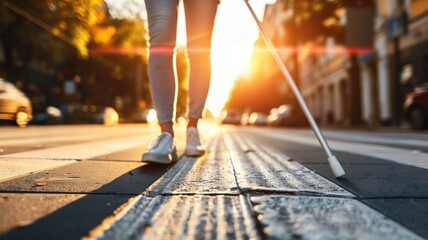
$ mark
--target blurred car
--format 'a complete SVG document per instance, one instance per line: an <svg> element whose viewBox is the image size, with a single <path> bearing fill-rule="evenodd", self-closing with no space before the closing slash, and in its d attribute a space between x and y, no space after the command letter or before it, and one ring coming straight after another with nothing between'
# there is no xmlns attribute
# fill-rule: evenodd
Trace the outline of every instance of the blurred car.
<svg viewBox="0 0 428 240"><path fill-rule="evenodd" d="M61 111L57 108L53 106L49 106L47 107L46 107L45 111L32 114L34 115L34 117L32 123L37 124L43 124L41 125L48 124L59 124L63 123L63 115Z"/></svg>
<svg viewBox="0 0 428 240"><path fill-rule="evenodd" d="M251 112L247 111L243 113L241 117L240 123L242 124L240 125L248 125L249 123L249 119Z"/></svg>
<svg viewBox="0 0 428 240"><path fill-rule="evenodd" d="M115 109L111 107L92 105L70 104L62 106L62 111L64 118L67 123L78 124L92 123L96 124L113 125L117 125L119 122L119 115Z"/></svg>
<svg viewBox="0 0 428 240"><path fill-rule="evenodd" d="M136 123L147 123L147 116L149 112L149 110L148 109L144 109L142 110L138 110L132 114L131 122Z"/></svg>
<svg viewBox="0 0 428 240"><path fill-rule="evenodd" d="M414 129L424 129L428 127L428 83L424 83L426 84L416 87L411 93L407 94L403 109L404 109L404 118L410 125Z"/></svg>
<svg viewBox="0 0 428 240"><path fill-rule="evenodd" d="M103 108L99 115L98 113L97 123L101 123L105 125L117 125L119 122L119 116L117 112L114 108L110 107L106 107L104 108Z"/></svg>
<svg viewBox="0 0 428 240"><path fill-rule="evenodd" d="M248 119L248 125L261 126L267 125L267 115L265 113L261 112L254 112L252 113L251 113Z"/></svg>
<svg viewBox="0 0 428 240"><path fill-rule="evenodd" d="M135 123L150 123L155 122L157 121L157 117L156 112L154 109L142 109L144 110L139 110L135 112L132 116L132 117L131 121Z"/></svg>
<svg viewBox="0 0 428 240"><path fill-rule="evenodd" d="M241 111L237 110L229 109L230 110L223 111L221 117L221 123L224 124L229 124L240 125L241 123L241 118L242 114Z"/></svg>
<svg viewBox="0 0 428 240"><path fill-rule="evenodd" d="M308 124L306 119L302 111L295 106L290 104L285 104L278 107L279 108L274 108L271 110L267 120L269 126L307 126Z"/></svg>
<svg viewBox="0 0 428 240"><path fill-rule="evenodd" d="M32 108L30 100L19 90L11 83L1 78L0 79L0 120L4 120L13 121L17 125L21 127L25 127L33 118L32 113Z"/></svg>

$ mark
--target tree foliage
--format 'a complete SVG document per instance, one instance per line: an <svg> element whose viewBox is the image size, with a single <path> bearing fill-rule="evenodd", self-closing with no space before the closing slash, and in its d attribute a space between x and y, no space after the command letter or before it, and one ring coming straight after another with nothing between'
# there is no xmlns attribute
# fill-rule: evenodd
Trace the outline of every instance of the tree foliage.
<svg viewBox="0 0 428 240"><path fill-rule="evenodd" d="M136 103L137 101L134 96L136 73L140 69L143 81L142 95L146 96L150 95L147 87L146 58L147 37L144 20L138 17L117 19L112 17L104 0L40 0L36 1L18 0L1 0L0 5L0 43L5 56L3 63L0 62L0 66L6 75L9 81L24 81L24 88L39 89L36 94L49 95L51 91L47 88L43 90L41 85L48 85L49 82L62 88L62 80L72 79L76 76L81 79L78 89L82 97L73 99L81 102L100 100L102 104L112 105L116 96L121 96L129 102ZM137 52L127 51L106 55L94 54L90 51L95 48L126 49L137 49ZM129 108L136 105L129 104Z"/></svg>
<svg viewBox="0 0 428 240"><path fill-rule="evenodd" d="M59 39L77 49L78 53L83 57L87 57L88 53L86 46L90 39L90 30L93 24L97 22L97 13L102 3L102 0L46 0L34 1L16 0L12 1L8 0L4 0L0 6L1 10L5 17L0 20L2 28L1 33L4 38L9 38L13 39L16 47L22 46L26 46L33 51L20 51L20 55L33 55L38 49L43 50L56 50L57 45L53 43Z"/></svg>
<svg viewBox="0 0 428 240"><path fill-rule="evenodd" d="M375 1L371 0L278 0L278 4L282 6L284 11L288 10L292 11L293 17L284 21L284 27L294 33L298 32L297 36L297 41L303 42L312 41L318 37L323 36L333 36L337 41L342 42L343 40L343 26L340 25L340 19L339 9L344 8L373 7ZM326 20L331 20L331 24L326 24Z"/></svg>
<svg viewBox="0 0 428 240"><path fill-rule="evenodd" d="M65 52L70 51L69 47L74 49L79 57L87 58L89 54L88 47L95 46L139 47L146 48L146 40L144 23L143 19L114 19L109 16L107 8L103 0L41 0L37 1L15 0L4 0L0 5L0 12L2 16L0 20L0 32L7 62L15 61L12 57L12 52L16 51L17 57L27 62L32 60L46 62L53 64L65 58L70 58Z"/></svg>

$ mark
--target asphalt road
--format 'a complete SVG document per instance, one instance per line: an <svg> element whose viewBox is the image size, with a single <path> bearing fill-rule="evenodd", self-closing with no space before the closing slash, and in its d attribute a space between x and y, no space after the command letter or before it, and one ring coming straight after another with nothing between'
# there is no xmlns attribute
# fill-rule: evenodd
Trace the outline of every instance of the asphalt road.
<svg viewBox="0 0 428 240"><path fill-rule="evenodd" d="M281 203L294 204L314 204L305 198L316 199L321 196L318 205L325 204L328 208L333 200L348 208L363 209L371 214L369 219L386 219L403 228L402 236L418 237L428 238L428 134L402 131L359 131L325 130L324 133L347 174L344 178L336 179L332 176L325 157L310 129L263 128L259 127L222 127L208 124L204 125L203 139L211 146L207 155L198 159L183 159L174 165L163 166L142 164L139 159L151 138L157 134L157 127L142 124L108 127L91 125L77 126L33 126L23 129L0 126L0 216L0 239L79 239L95 231L93 237L101 231L105 231L113 236L124 236L121 231L105 229L97 231L111 221L111 216L129 206L151 206L138 211L148 215L156 213L168 215L152 206L187 205L215 206L211 209L182 209L188 212L220 212L215 221L206 218L203 222L216 222L216 232L207 227L201 228L202 215L198 215L195 227L200 233L192 233L193 238L200 238L204 232L215 232L219 234L201 237L213 239L223 236L234 238L227 232L240 233L245 237L274 239L279 230L273 227L277 223L288 221L266 212L271 206L282 210ZM227 223L235 219L236 228L220 235L219 221ZM184 150L184 126L179 126L177 132L179 154ZM284 229L297 235L304 230L308 234L309 230L293 226ZM237 214L221 219L220 215L237 210ZM147 219L142 219L135 231L148 224ZM236 225L236 219L246 219L244 226ZM363 217L358 225L364 226L368 223ZM168 218L175 219L184 214L175 214ZM183 225L189 226L189 218L184 219ZM326 217L325 212L320 211L320 217ZM133 239L136 235L131 235L125 238ZM372 217L371 212L381 213ZM331 194L334 198L322 198ZM170 232L177 231L163 227ZM289 198L290 194L299 198ZM152 218L151 222L161 221ZM256 216L267 216L262 219Z"/></svg>

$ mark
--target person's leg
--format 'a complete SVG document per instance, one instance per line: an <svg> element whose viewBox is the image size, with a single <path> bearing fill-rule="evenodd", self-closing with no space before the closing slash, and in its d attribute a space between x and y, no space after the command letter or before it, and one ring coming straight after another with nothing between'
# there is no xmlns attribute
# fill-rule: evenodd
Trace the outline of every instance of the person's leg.
<svg viewBox="0 0 428 240"><path fill-rule="evenodd" d="M187 40L187 46L190 65L189 90L189 111L188 115L189 119L188 127L197 127L198 120L202 117L202 114L208 93L210 82L211 69L210 54L211 40L215 17L219 1L217 0L184 0L184 5L186 18Z"/></svg>
<svg viewBox="0 0 428 240"><path fill-rule="evenodd" d="M148 16L150 43L150 51L148 67L149 78L151 89L152 97L158 118L160 127L162 132L143 154L141 161L149 163L155 163L168 164L178 160L174 136L173 125L175 114L176 97L177 95L174 58L174 51L176 39L176 35L178 7L178 0L145 0Z"/></svg>
<svg viewBox="0 0 428 240"><path fill-rule="evenodd" d="M174 51L176 40L177 19L178 11L178 0L145 0L148 15L148 19L150 42L150 51L148 67L148 71L152 97L154 105L156 110L159 123L162 132L168 132L174 135L173 128L173 124L175 117L175 110L177 94L176 81L174 66Z"/></svg>
<svg viewBox="0 0 428 240"><path fill-rule="evenodd" d="M188 115L189 119L187 132L186 155L191 156L200 156L204 154L206 150L204 145L200 141L199 134L197 128L198 121L202 116L203 111L208 93L210 83L211 67L210 54L211 40L215 18L219 1L217 0L184 0L184 5L186 17L187 41L187 46L190 66L189 87L189 111Z"/></svg>
<svg viewBox="0 0 428 240"><path fill-rule="evenodd" d="M190 128L188 127L193 127L197 128L197 123L198 125L199 118L190 117L188 121L188 126L186 127Z"/></svg>

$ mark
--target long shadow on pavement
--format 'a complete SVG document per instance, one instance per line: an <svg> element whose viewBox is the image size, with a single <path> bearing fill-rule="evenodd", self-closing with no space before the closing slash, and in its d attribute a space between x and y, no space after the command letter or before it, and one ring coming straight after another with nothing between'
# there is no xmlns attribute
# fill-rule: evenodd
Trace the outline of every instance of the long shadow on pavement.
<svg viewBox="0 0 428 240"><path fill-rule="evenodd" d="M39 219L29 226L16 228L12 230L4 235L0 236L0 239L75 239L79 239L88 234L88 232L101 223L105 218L109 216L119 207L125 203L131 198L142 192L165 173L173 165L144 165L126 173L117 178L113 181L85 196L59 209L54 212ZM129 173L138 171L144 176L148 178L143 181L139 181L140 185L129 186ZM129 194L117 193L112 192L112 189L120 187L129 189Z"/></svg>

